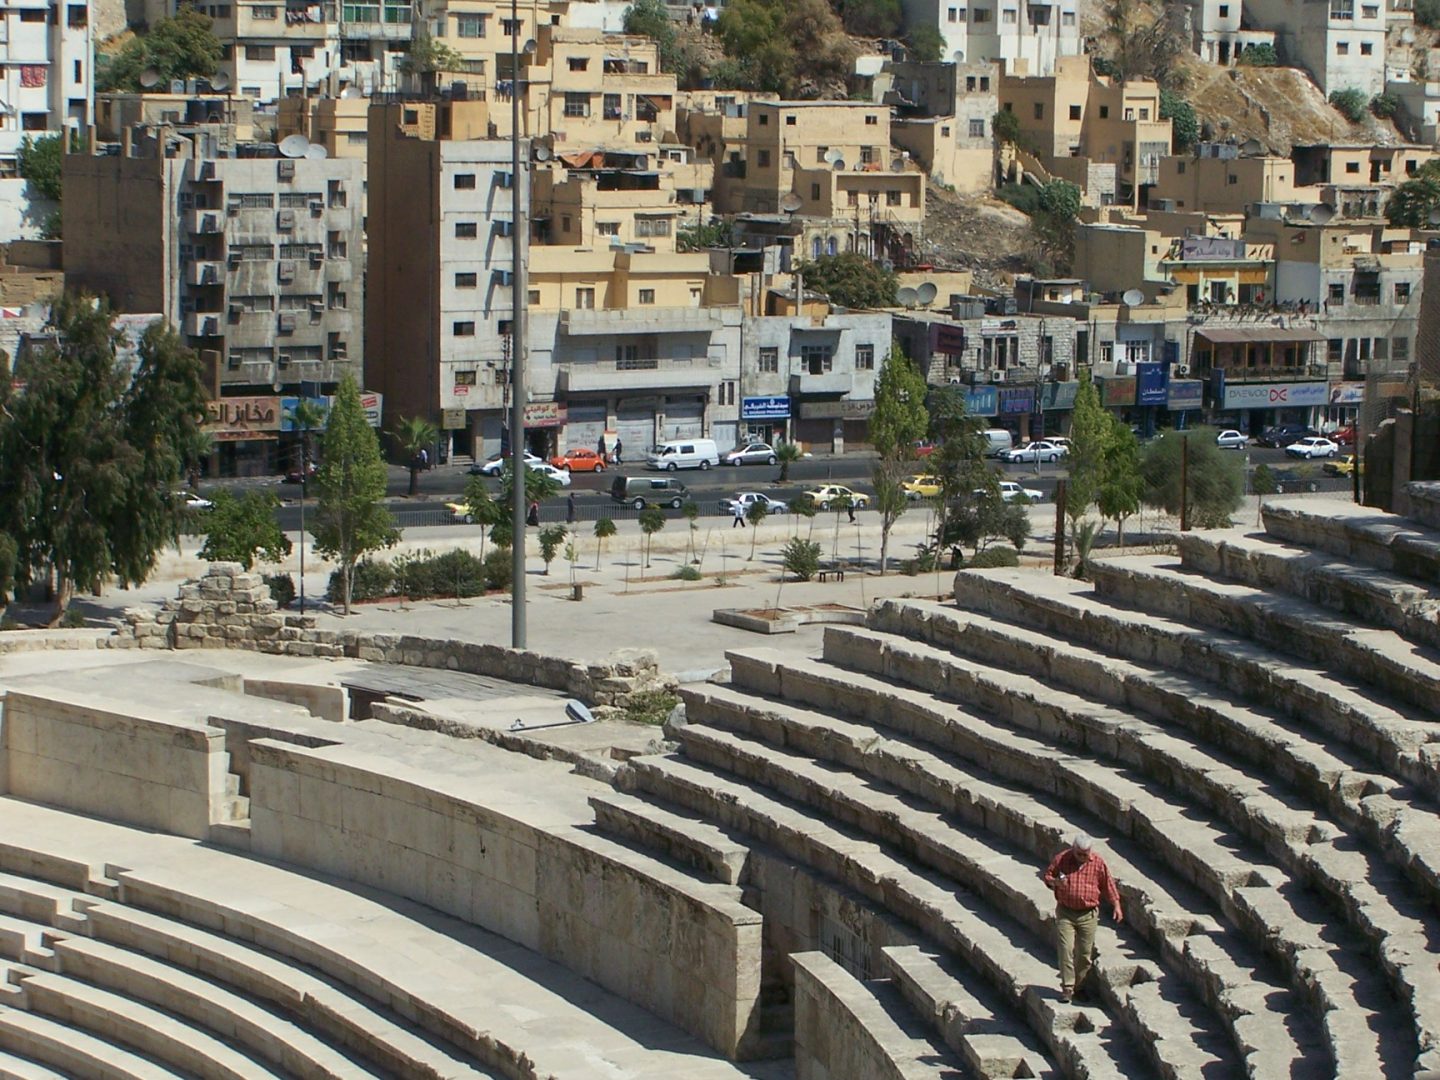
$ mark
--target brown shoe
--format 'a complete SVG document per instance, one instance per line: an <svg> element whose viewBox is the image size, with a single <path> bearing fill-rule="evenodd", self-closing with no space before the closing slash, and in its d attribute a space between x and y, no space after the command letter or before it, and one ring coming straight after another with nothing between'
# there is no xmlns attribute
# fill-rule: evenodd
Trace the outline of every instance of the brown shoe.
<svg viewBox="0 0 1440 1080"><path fill-rule="evenodd" d="M1071 1003L1073 996L1073 988L1067 987L1062 987L1060 999L1063 1003Z"/></svg>

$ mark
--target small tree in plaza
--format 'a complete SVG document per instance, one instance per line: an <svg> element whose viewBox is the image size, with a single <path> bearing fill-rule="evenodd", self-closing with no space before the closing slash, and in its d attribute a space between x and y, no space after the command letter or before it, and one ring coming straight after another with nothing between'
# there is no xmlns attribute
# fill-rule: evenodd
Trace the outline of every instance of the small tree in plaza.
<svg viewBox="0 0 1440 1080"><path fill-rule="evenodd" d="M916 443L925 436L929 427L929 417L926 407L926 383L918 368L897 346L893 344L876 379L874 410L870 422L871 441L879 455L872 477L876 490L876 505L881 521L881 574L887 569L890 533L895 523L908 507L908 501L899 484L914 460Z"/></svg>
<svg viewBox="0 0 1440 1080"><path fill-rule="evenodd" d="M611 518L602 516L595 523L593 531L597 541L597 556L596 569L599 570L605 541L617 534L617 528L615 523Z"/></svg>
<svg viewBox="0 0 1440 1080"><path fill-rule="evenodd" d="M769 510L766 504L757 501L751 503L745 512L745 519L751 528L752 538L752 545L749 559L753 561L755 553L756 540L758 533L758 526L768 518Z"/></svg>
<svg viewBox="0 0 1440 1080"><path fill-rule="evenodd" d="M649 506L640 512L638 522L645 538L645 546L644 567L649 568L654 534L664 529L666 522L666 517L661 507Z"/></svg>
<svg viewBox="0 0 1440 1080"><path fill-rule="evenodd" d="M271 491L251 490L237 496L226 490L214 493L212 507L202 512L201 525L206 534L206 541L199 553L201 560L212 561L240 562L246 570L252 569L257 559L263 557L265 561L277 563L290 554L293 544L280 528L275 514L280 502Z"/></svg>

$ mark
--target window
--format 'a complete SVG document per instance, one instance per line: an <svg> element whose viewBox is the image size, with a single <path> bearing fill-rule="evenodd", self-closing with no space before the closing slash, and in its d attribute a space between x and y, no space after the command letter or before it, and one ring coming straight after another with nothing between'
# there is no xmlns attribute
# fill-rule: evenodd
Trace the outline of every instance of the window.
<svg viewBox="0 0 1440 1080"><path fill-rule="evenodd" d="M1017 21L1017 15L1015 9L1003 9L1002 16L1002 22L1007 25L1014 25Z"/></svg>
<svg viewBox="0 0 1440 1080"><path fill-rule="evenodd" d="M1343 360L1344 344L1344 339L1330 338L1327 342L1327 362L1339 363Z"/></svg>
<svg viewBox="0 0 1440 1080"><path fill-rule="evenodd" d="M602 116L604 120L619 121L622 117L622 99L620 94L605 93L602 100Z"/></svg>
<svg viewBox="0 0 1440 1080"><path fill-rule="evenodd" d="M264 20L268 21L277 19L277 7L267 5L265 6L256 6L252 7L252 16L257 20Z"/></svg>
<svg viewBox="0 0 1440 1080"><path fill-rule="evenodd" d="M541 297L541 292L537 289L527 290L527 306L536 306L540 303Z"/></svg>
<svg viewBox="0 0 1440 1080"><path fill-rule="evenodd" d="M1338 42L1336 46L1336 51L1337 55L1345 56L1349 54L1349 42Z"/></svg>
<svg viewBox="0 0 1440 1080"><path fill-rule="evenodd" d="M1359 173L1360 167L1358 162L1347 162L1346 165L1345 170L1347 174L1352 174Z"/></svg>
<svg viewBox="0 0 1440 1080"><path fill-rule="evenodd" d="M331 282L328 286L327 306L332 310L346 310L348 306L348 293L340 288L338 283Z"/></svg>
<svg viewBox="0 0 1440 1080"><path fill-rule="evenodd" d="M719 389L719 405L734 405L736 397L736 383L732 381L721 382Z"/></svg>
<svg viewBox="0 0 1440 1080"><path fill-rule="evenodd" d="M454 283L456 288L476 288L478 285L478 274L475 272L459 272L454 275Z"/></svg>
<svg viewBox="0 0 1440 1080"><path fill-rule="evenodd" d="M1330 0L1330 18L1335 19L1353 19L1354 15L1354 0Z"/></svg>
<svg viewBox="0 0 1440 1080"><path fill-rule="evenodd" d="M793 151L785 150L783 154L783 164L786 169L795 169L797 165L796 157Z"/></svg>
<svg viewBox="0 0 1440 1080"><path fill-rule="evenodd" d="M1142 121L1148 121L1150 118L1150 111L1148 107L1141 107L1139 111L1139 119Z"/></svg>
<svg viewBox="0 0 1440 1080"><path fill-rule="evenodd" d="M1332 304L1343 305L1345 301L1345 287L1343 283L1339 282L1332 282L1328 288L1328 302Z"/></svg>
<svg viewBox="0 0 1440 1080"><path fill-rule="evenodd" d="M1227 176L1227 185L1233 186L1238 184L1238 175L1231 174Z"/></svg>
<svg viewBox="0 0 1440 1080"><path fill-rule="evenodd" d="M1037 102L1033 106L1033 115L1036 120L1042 120L1044 117L1044 107L1043 103Z"/></svg>
<svg viewBox="0 0 1440 1080"><path fill-rule="evenodd" d="M638 303L642 305L653 305L655 302L655 289L643 288L638 290Z"/></svg>
<svg viewBox="0 0 1440 1080"><path fill-rule="evenodd" d="M669 218L646 218L642 217L636 219L636 236L641 237L665 237L671 234L671 223Z"/></svg>
<svg viewBox="0 0 1440 1080"><path fill-rule="evenodd" d="M1072 121L1079 121L1081 118L1081 114L1082 110L1080 105L1071 105L1069 108L1069 119Z"/></svg>
<svg viewBox="0 0 1440 1080"><path fill-rule="evenodd" d="M1365 56L1369 56L1373 54L1373 47L1372 43L1361 43L1361 54Z"/></svg>
<svg viewBox="0 0 1440 1080"><path fill-rule="evenodd" d="M87 5L77 5L72 4L67 7L67 19L68 25L72 28L83 28L88 24Z"/></svg>
<svg viewBox="0 0 1440 1080"><path fill-rule="evenodd" d="M566 92L564 103L564 116L568 118L584 118L590 116L590 94L575 92Z"/></svg>
<svg viewBox="0 0 1440 1080"><path fill-rule="evenodd" d="M954 23L958 22L958 9L954 7L949 7L947 14L949 23Z"/></svg>
<svg viewBox="0 0 1440 1080"><path fill-rule="evenodd" d="M983 138L985 135L985 120L982 118L973 118L969 120L969 136L972 138Z"/></svg>
<svg viewBox="0 0 1440 1080"><path fill-rule="evenodd" d="M951 134L951 129L948 125L940 128L941 138L949 138Z"/></svg>
<svg viewBox="0 0 1440 1080"><path fill-rule="evenodd" d="M597 222L596 229L598 235L603 236L619 236L619 222Z"/></svg>
<svg viewBox="0 0 1440 1080"><path fill-rule="evenodd" d="M886 191L886 204L889 206L897 206L901 205L901 191L892 189Z"/></svg>
<svg viewBox="0 0 1440 1080"><path fill-rule="evenodd" d="M1099 119L1108 119L1109 115L1109 109L1108 105L1099 105Z"/></svg>
<svg viewBox="0 0 1440 1080"><path fill-rule="evenodd" d="M794 115L786 115L785 120L787 126L797 126L797 117Z"/></svg>
<svg viewBox="0 0 1440 1080"><path fill-rule="evenodd" d="M1410 359L1410 339L1403 337L1391 339L1391 360L1397 364L1408 364Z"/></svg>
<svg viewBox="0 0 1440 1080"><path fill-rule="evenodd" d="M826 164L825 156L829 151L829 146L816 146L816 164Z"/></svg>
<svg viewBox="0 0 1440 1080"><path fill-rule="evenodd" d="M873 344L857 345L855 349L855 370L873 370L875 365Z"/></svg>
<svg viewBox="0 0 1440 1080"><path fill-rule="evenodd" d="M266 45L245 45L244 50L245 59L251 61L275 61L275 47Z"/></svg>
<svg viewBox="0 0 1440 1080"><path fill-rule="evenodd" d="M453 187L458 190L472 190L476 188L476 175L473 173L465 173L463 174L456 174L453 179Z"/></svg>
<svg viewBox="0 0 1440 1080"><path fill-rule="evenodd" d="M501 24L502 34L505 36L522 36L523 20L502 19Z"/></svg>
<svg viewBox="0 0 1440 1080"><path fill-rule="evenodd" d="M568 70L574 72L585 72L588 68L588 58L582 57L568 57L567 62Z"/></svg>
<svg viewBox="0 0 1440 1080"><path fill-rule="evenodd" d="M778 373L778 347L761 347L759 351L757 368L760 373Z"/></svg>
<svg viewBox="0 0 1440 1080"><path fill-rule="evenodd" d="M1220 18L1229 18L1229 5L1220 5L1218 10Z"/></svg>
<svg viewBox="0 0 1440 1080"><path fill-rule="evenodd" d="M763 112L758 114L758 122L759 126L768 126L769 120L769 115Z"/></svg>
<svg viewBox="0 0 1440 1080"><path fill-rule="evenodd" d="M230 205L237 205L243 209L270 209L275 205L274 196L270 193L240 193L236 195L230 195Z"/></svg>
<svg viewBox="0 0 1440 1080"><path fill-rule="evenodd" d="M238 258L243 261L272 261L275 257L274 245L261 243L259 244L238 244L229 246L229 254L232 259Z"/></svg>
<svg viewBox="0 0 1440 1080"><path fill-rule="evenodd" d="M873 114L867 114L865 117L865 124L868 126L874 126L878 125L878 117Z"/></svg>
<svg viewBox="0 0 1440 1080"><path fill-rule="evenodd" d="M830 345L803 345L801 349L801 358L804 369L811 375L818 375L833 371L833 351Z"/></svg>
<svg viewBox="0 0 1440 1080"><path fill-rule="evenodd" d="M78 83L83 82L83 62L76 59L73 63L73 82ZM84 106L83 99L80 103L82 109Z"/></svg>
<svg viewBox="0 0 1440 1080"><path fill-rule="evenodd" d="M457 222L455 226L455 234L456 238L477 238L478 234L478 226L476 222Z"/></svg>
<svg viewBox="0 0 1440 1080"><path fill-rule="evenodd" d="M465 337L474 336L476 324L472 321L457 321L452 323L452 335L458 337Z"/></svg>
<svg viewBox="0 0 1440 1080"><path fill-rule="evenodd" d="M577 288L575 295L575 306L577 309L588 310L594 309L595 303L595 289L592 287Z"/></svg>
<svg viewBox="0 0 1440 1080"><path fill-rule="evenodd" d="M329 232L327 239L327 257L334 259L343 259L348 258L348 242L340 232Z"/></svg>
<svg viewBox="0 0 1440 1080"><path fill-rule="evenodd" d="M1411 291L1411 283L1402 281L1394 284L1394 303L1398 305L1403 305L1409 302Z"/></svg>
<svg viewBox="0 0 1440 1080"><path fill-rule="evenodd" d="M1379 9L1377 5L1367 5L1362 5L1362 14L1365 19L1373 19L1378 18Z"/></svg>
<svg viewBox="0 0 1440 1080"><path fill-rule="evenodd" d="M488 15L457 15L456 20L456 30L458 38L486 38L486 22Z"/></svg>
<svg viewBox="0 0 1440 1080"><path fill-rule="evenodd" d="M46 13L44 9L27 9L20 10L20 22L41 23L45 22Z"/></svg>
<svg viewBox="0 0 1440 1080"><path fill-rule="evenodd" d="M1071 11L1066 11L1062 13L1062 26L1076 26L1076 13Z"/></svg>
<svg viewBox="0 0 1440 1080"><path fill-rule="evenodd" d="M991 22L991 13L990 9L977 7L974 11L974 21L977 25Z"/></svg>
<svg viewBox="0 0 1440 1080"><path fill-rule="evenodd" d="M758 167L767 169L770 165L771 156L769 150L762 149L758 151Z"/></svg>
<svg viewBox="0 0 1440 1080"><path fill-rule="evenodd" d="M821 188L819 183L811 183L811 199L817 201L821 198Z"/></svg>

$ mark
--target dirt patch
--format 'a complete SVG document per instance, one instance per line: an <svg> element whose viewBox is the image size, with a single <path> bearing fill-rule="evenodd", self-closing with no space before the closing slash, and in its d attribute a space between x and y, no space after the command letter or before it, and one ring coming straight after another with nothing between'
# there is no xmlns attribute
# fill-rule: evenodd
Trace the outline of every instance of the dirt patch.
<svg viewBox="0 0 1440 1080"><path fill-rule="evenodd" d="M1004 285L1014 274L1028 272L1034 268L1038 250L1027 216L1004 202L985 196L962 196L931 184L927 191L927 207L923 245L926 259L941 268L967 268L974 271L976 284L992 288Z"/></svg>

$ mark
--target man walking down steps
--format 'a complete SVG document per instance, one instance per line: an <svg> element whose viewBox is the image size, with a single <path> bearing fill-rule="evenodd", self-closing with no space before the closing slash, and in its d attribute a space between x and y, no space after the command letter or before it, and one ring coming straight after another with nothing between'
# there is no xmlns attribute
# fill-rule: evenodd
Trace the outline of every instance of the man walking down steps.
<svg viewBox="0 0 1440 1080"><path fill-rule="evenodd" d="M1056 911L1058 958L1063 1001L1068 1002L1075 996L1084 994L1084 985L1091 967L1100 903L1104 900L1110 904L1115 922L1123 922L1123 908L1115 881L1102 857L1093 851L1093 842L1087 834L1079 833L1073 839L1070 846L1054 857L1043 875L1043 881L1055 894L1057 905Z"/></svg>

